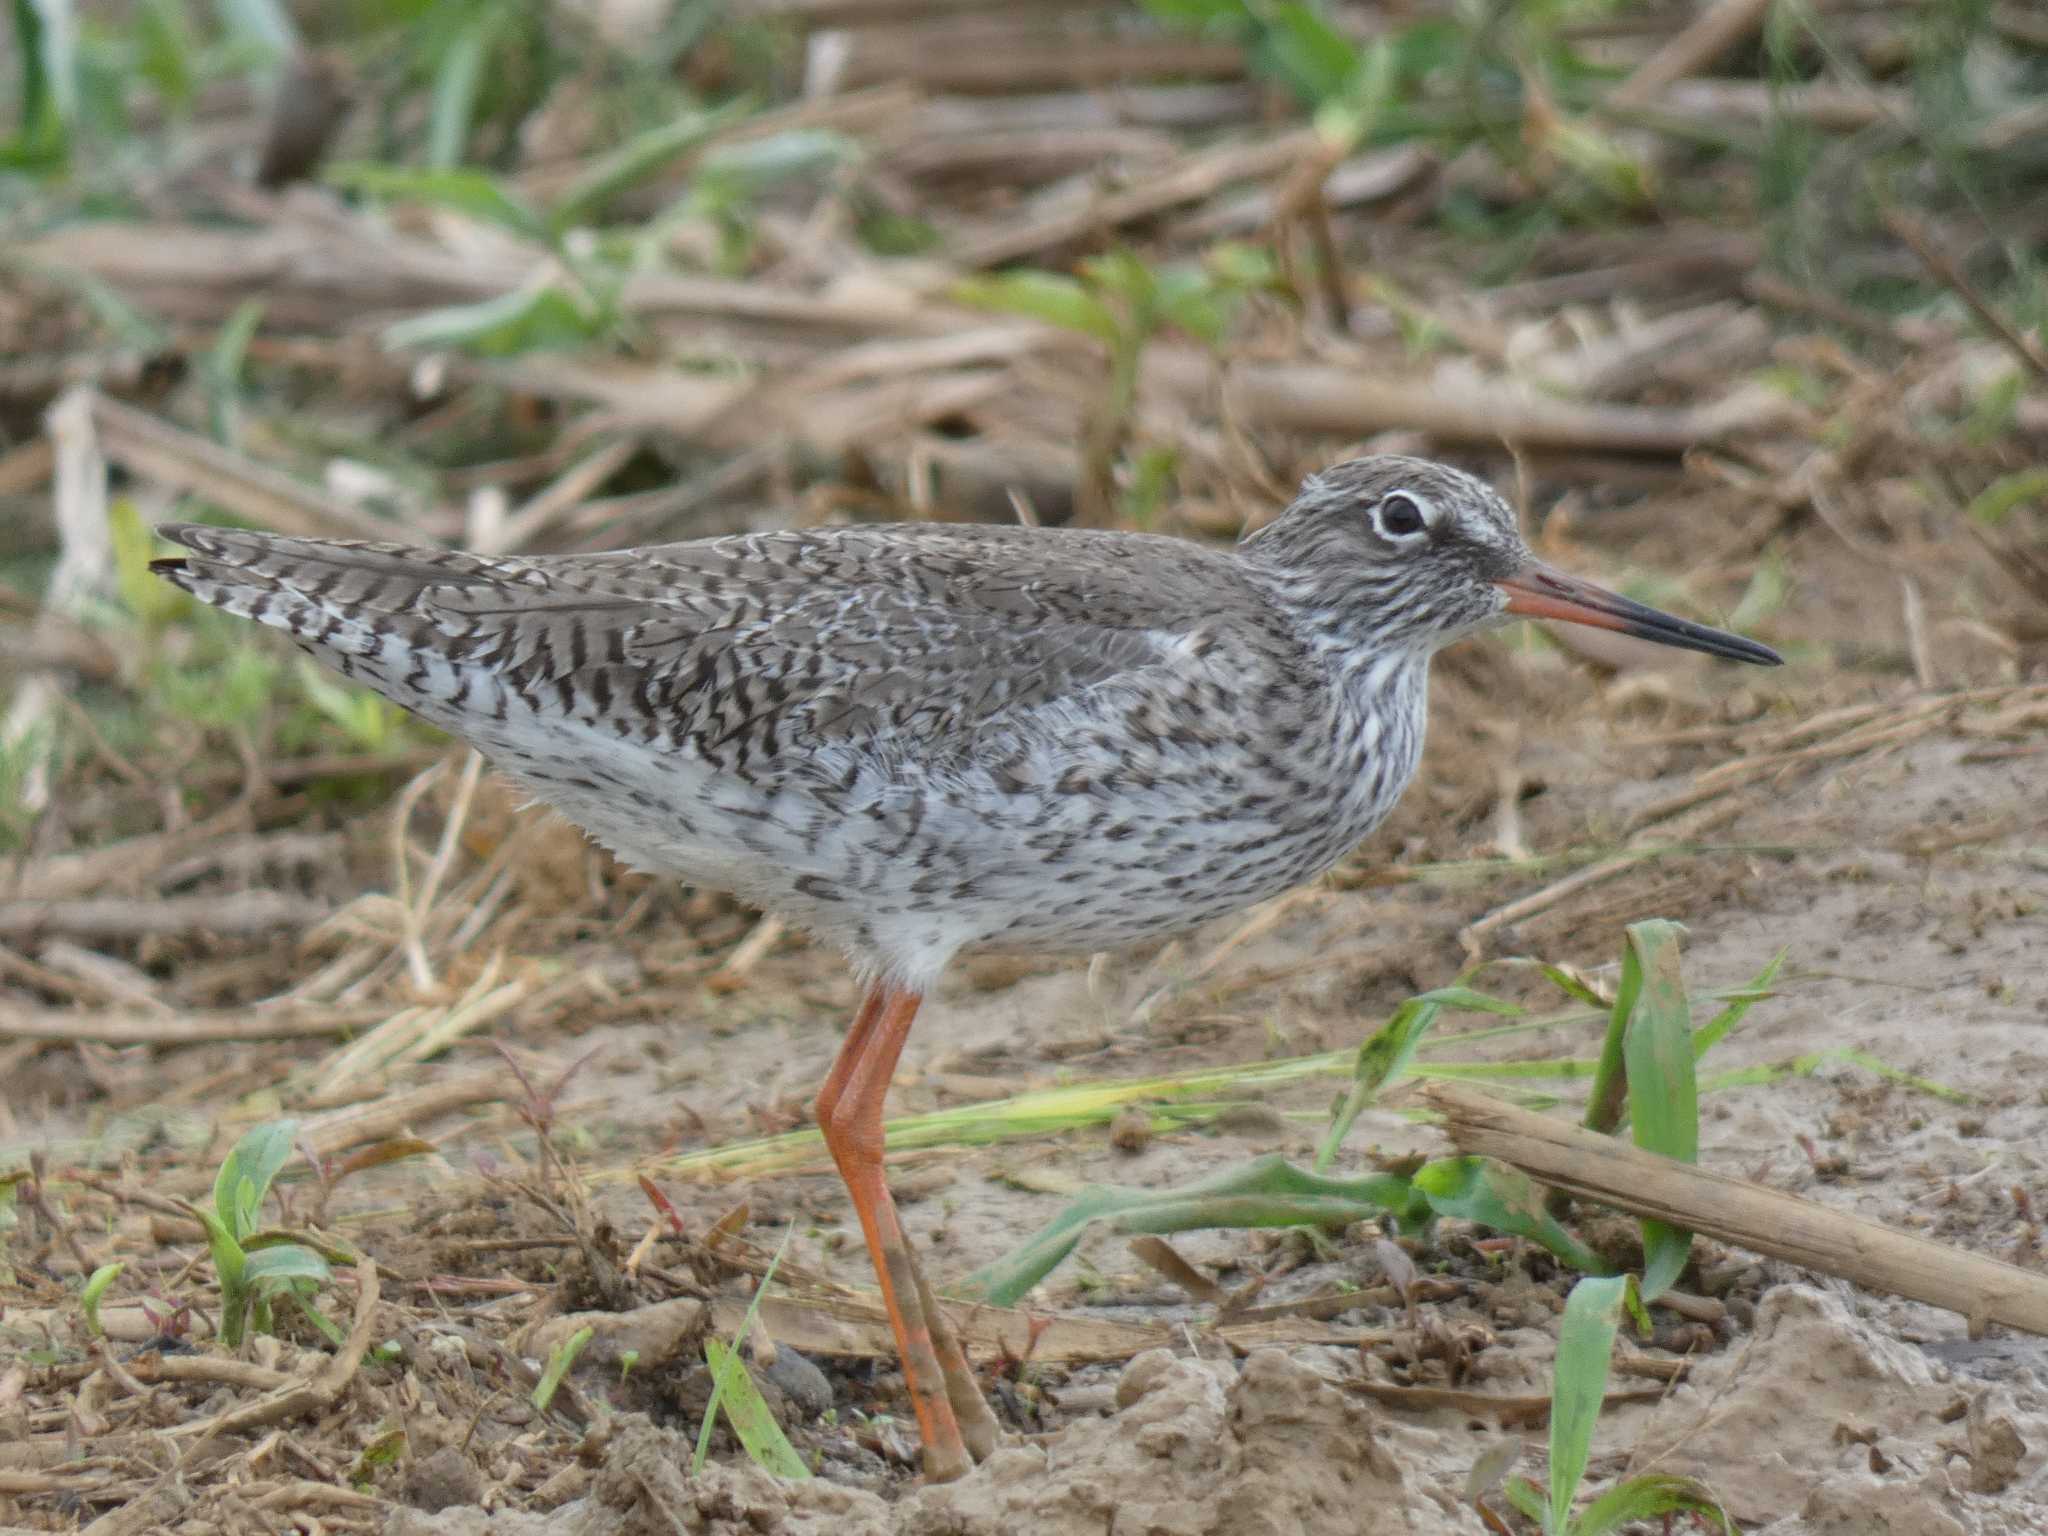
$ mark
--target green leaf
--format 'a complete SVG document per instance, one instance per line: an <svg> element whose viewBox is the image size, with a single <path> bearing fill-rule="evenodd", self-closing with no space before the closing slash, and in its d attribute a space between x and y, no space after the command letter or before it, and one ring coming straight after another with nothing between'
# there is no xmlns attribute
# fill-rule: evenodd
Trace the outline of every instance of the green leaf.
<svg viewBox="0 0 2048 1536"><path fill-rule="evenodd" d="M1705 1487L1693 1479L1672 1474L1649 1474L1632 1478L1607 1490L1586 1506L1571 1529L1573 1536L1602 1536L1632 1522L1647 1521L1675 1513L1689 1513L1716 1521L1725 1536L1736 1536L1736 1527L1731 1517Z"/></svg>
<svg viewBox="0 0 2048 1536"><path fill-rule="evenodd" d="M742 1369L735 1349L728 1352L722 1362L712 1362L713 1381L690 1467L691 1477L700 1475L708 1455L710 1438L722 1398L733 1375ZM760 1305L793 1236L793 1223L785 1232L781 1242L757 1285L735 1336L735 1340L745 1340L752 1326Z"/></svg>
<svg viewBox="0 0 2048 1536"><path fill-rule="evenodd" d="M1503 1486L1505 1495L1518 1512L1531 1521L1543 1524L1546 1518L1546 1508L1543 1490L1525 1477L1515 1476L1509 1478Z"/></svg>
<svg viewBox="0 0 2048 1536"><path fill-rule="evenodd" d="M1604 1398L1614 1339L1634 1280L1627 1275L1580 1280L1569 1295L1561 1324L1552 1397L1549 1460L1549 1502L1545 1527L1549 1532L1567 1532L1573 1500L1588 1463L1592 1438Z"/></svg>
<svg viewBox="0 0 2048 1536"><path fill-rule="evenodd" d="M70 130L77 114L78 82L74 10L67 0L13 0L14 46L20 60L21 100L18 132L0 156L0 162L28 169L46 169L62 163Z"/></svg>
<svg viewBox="0 0 2048 1536"><path fill-rule="evenodd" d="M2013 430L2019 404L2025 393L2027 379L2024 370L2015 367L2002 374L1987 387L1974 404L1962 427L1962 433L1967 441L1987 447ZM2018 479L2043 472L2027 470L2008 478Z"/></svg>
<svg viewBox="0 0 2048 1536"><path fill-rule="evenodd" d="M1162 273L1157 284L1157 302L1161 318L1211 347L1221 344L1226 329L1238 305L1240 295L1226 291L1203 269L1176 265Z"/></svg>
<svg viewBox="0 0 2048 1536"><path fill-rule="evenodd" d="M1274 69L1309 106L1317 106L1343 93L1360 67L1360 52L1316 6L1300 3L1285 3L1273 6L1265 14L1268 30L1262 46Z"/></svg>
<svg viewBox="0 0 2048 1536"><path fill-rule="evenodd" d="M302 1315L333 1347L340 1349L346 1345L347 1335L335 1321L325 1315L301 1292L306 1286L287 1293Z"/></svg>
<svg viewBox="0 0 2048 1536"><path fill-rule="evenodd" d="M1696 1061L1734 1029L1753 1006L1773 995L1770 987L1789 954L1789 948L1781 948L1744 988L1718 994L1728 1000L1722 1010L1695 1034L1694 1053Z"/></svg>
<svg viewBox="0 0 2048 1536"><path fill-rule="evenodd" d="M839 167L856 156L856 145L844 135L823 129L793 130L715 148L705 154L693 178L693 197L706 197L722 206L754 198L782 182Z"/></svg>
<svg viewBox="0 0 2048 1536"><path fill-rule="evenodd" d="M1561 967L1546 963L1539 963L1538 968L1543 976L1568 996L1604 1013L1611 1007L1610 1001L1602 996L1584 981Z"/></svg>
<svg viewBox="0 0 2048 1536"><path fill-rule="evenodd" d="M1471 1221L1507 1235L1524 1237L1536 1242L1564 1262L1592 1274L1602 1274L1608 1267L1546 1212L1537 1185L1520 1171L1491 1159L1472 1155L1435 1160L1414 1173L1411 1182L1439 1215Z"/></svg>
<svg viewBox="0 0 2048 1536"><path fill-rule="evenodd" d="M381 340L390 350L460 348L485 356L506 357L542 350L578 347L602 333L605 323L601 314L551 285L514 292L474 304L447 307L388 326Z"/></svg>
<svg viewBox="0 0 2048 1536"><path fill-rule="evenodd" d="M123 1261L100 1265L89 1277L81 1295L81 1307L88 1336L95 1338L102 1337L104 1331L100 1322L99 1306L104 1294L125 1267Z"/></svg>
<svg viewBox="0 0 2048 1536"><path fill-rule="evenodd" d="M486 58L511 7L499 5L481 6L456 35L440 59L432 87L426 158L431 167L444 170L457 166L464 159Z"/></svg>
<svg viewBox="0 0 2048 1536"><path fill-rule="evenodd" d="M243 1272L244 1282L253 1289L260 1286L273 1291L282 1283L301 1280L325 1283L332 1279L330 1267L321 1255L306 1246L288 1243L261 1248L247 1254Z"/></svg>
<svg viewBox="0 0 2048 1536"><path fill-rule="evenodd" d="M1218 36L1245 35L1255 27L1255 19L1247 0L1142 0L1145 10L1161 20Z"/></svg>
<svg viewBox="0 0 2048 1536"><path fill-rule="evenodd" d="M545 219L517 193L482 171L458 168L423 169L366 162L349 162L330 167L324 175L328 183L372 197L443 207L511 230L525 237L544 241L550 237Z"/></svg>
<svg viewBox="0 0 2048 1536"><path fill-rule="evenodd" d="M951 287L950 296L954 301L972 307L1033 318L1113 344L1119 339L1120 327L1115 313L1074 278L1036 270L1021 270L963 279Z"/></svg>
<svg viewBox="0 0 2048 1536"><path fill-rule="evenodd" d="M571 184L549 215L549 224L558 232L589 220L624 191L657 173L704 142L711 135L746 114L751 104L742 99L727 104L714 111L695 113L640 134L599 161Z"/></svg>
<svg viewBox="0 0 2048 1536"><path fill-rule="evenodd" d="M551 1353L541 1377L532 1391L531 1399L536 1409L545 1413L569 1368L594 1336L594 1329L588 1325L577 1330Z"/></svg>
<svg viewBox="0 0 2048 1536"><path fill-rule="evenodd" d="M719 1405L751 1461L772 1475L793 1480L806 1480L812 1475L808 1465L792 1446L736 1352L715 1337L704 1340L705 1357L723 1389Z"/></svg>
<svg viewBox="0 0 2048 1536"><path fill-rule="evenodd" d="M246 1257L243 1249L224 1221L211 1209L195 1205L191 1208L206 1230L210 1254L224 1294L241 1288Z"/></svg>
<svg viewBox="0 0 2048 1536"><path fill-rule="evenodd" d="M274 1179L291 1155L298 1122L285 1118L253 1127L237 1141L218 1171L213 1195L214 1212L237 1246L248 1235L257 1230L259 1211Z"/></svg>
<svg viewBox="0 0 2048 1536"><path fill-rule="evenodd" d="M1623 1035L1632 1131L1638 1147L1687 1163L1698 1161L1698 1110L1694 1042L1689 1004L1682 980L1678 925L1664 920L1647 920L1628 927L1619 994L1635 1000ZM1643 1218L1645 1269L1641 1289L1652 1300L1675 1284L1688 1259L1692 1233L1658 1220Z"/></svg>
<svg viewBox="0 0 2048 1536"><path fill-rule="evenodd" d="M108 521L115 566L116 588L125 607L147 627L155 628L171 620L184 606L183 595L150 572L149 565L157 547L155 537L131 499L122 495L108 505Z"/></svg>
<svg viewBox="0 0 2048 1536"><path fill-rule="evenodd" d="M1392 1214L1401 1230L1413 1231L1428 1220L1429 1208L1404 1179L1387 1173L1347 1180L1324 1178L1299 1170L1274 1153L1175 1190L1091 1186L1016 1250L967 1278L957 1290L1002 1305L1013 1305L1065 1258L1088 1231L1159 1234L1202 1229L1288 1226L1329 1228Z"/></svg>
<svg viewBox="0 0 2048 1536"><path fill-rule="evenodd" d="M181 0L145 0L134 13L137 42L136 72L151 84L170 106L182 110L190 106L196 92L196 73L201 60L199 43L190 17Z"/></svg>
<svg viewBox="0 0 2048 1536"><path fill-rule="evenodd" d="M1998 526L2016 509L2030 502L2048 500L2048 468L2031 468L2002 477L1972 499L1965 512L1971 521L1983 526Z"/></svg>
<svg viewBox="0 0 2048 1536"><path fill-rule="evenodd" d="M1361 1045L1354 1071L1354 1084L1338 1108L1313 1163L1318 1172L1328 1166L1359 1114L1407 1069L1422 1040L1444 1008L1519 1018L1524 1009L1459 984L1414 996L1400 1005L1388 1021Z"/></svg>
<svg viewBox="0 0 2048 1536"><path fill-rule="evenodd" d="M1395 50L1384 36L1372 40L1342 91L1321 102L1314 117L1320 139L1346 153L1372 137L1387 109L1395 100L1398 71Z"/></svg>

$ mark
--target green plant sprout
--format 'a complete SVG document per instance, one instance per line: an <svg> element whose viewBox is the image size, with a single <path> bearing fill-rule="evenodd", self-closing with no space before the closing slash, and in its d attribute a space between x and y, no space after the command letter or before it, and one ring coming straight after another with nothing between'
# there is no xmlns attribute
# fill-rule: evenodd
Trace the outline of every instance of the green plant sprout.
<svg viewBox="0 0 2048 1536"><path fill-rule="evenodd" d="M351 1255L325 1248L307 1234L260 1229L260 1210L276 1178L291 1154L297 1122L281 1119L253 1127L238 1140L219 1168L210 1205L184 1204L205 1229L222 1297L219 1335L224 1346L239 1349L251 1325L260 1333L274 1332L273 1302L289 1298L329 1341L339 1347L344 1337L338 1326L313 1306L310 1298L331 1279L329 1254L338 1262L353 1262Z"/></svg>
<svg viewBox="0 0 2048 1536"><path fill-rule="evenodd" d="M1563 1225L1525 1174L1491 1159L1456 1156L1434 1160L1410 1174L1336 1180L1323 1175L1359 1114L1405 1074L1509 1079L1518 1067L1531 1075L1590 1076L1596 1105L1640 1076L1644 1086L1626 1100L1642 1146L1689 1159L1696 1149L1697 1091L1689 1064L1728 1034L1753 1005L1767 996L1785 955L1775 956L1750 983L1727 994L1725 1004L1707 1025L1694 1032L1677 967L1678 927L1651 921L1629 928L1617 997L1600 1009L1608 1028L1602 1055L1592 1062L1413 1064L1427 1034L1446 1012L1474 1012L1520 1020L1526 1009L1469 987L1470 973L1451 985L1408 1000L1360 1046L1353 1060L1351 1089L1338 1100L1311 1173L1272 1155L1177 1190L1090 1188L1019 1248L965 1280L962 1291L1004 1305L1015 1303L1068 1255L1094 1223L1119 1233L1162 1233L1209 1228L1298 1225L1326 1229L1365 1219L1388 1219L1402 1232L1422 1232L1436 1217L1452 1217L1537 1243L1568 1267L1603 1275L1607 1267ZM1689 1234L1645 1233L1656 1295L1675 1281L1689 1251ZM1577 1002L1598 1001L1597 995L1559 967L1543 966L1540 974ZM1683 1082L1664 1082L1665 1065L1684 1057ZM1609 1131L1620 1121L1619 1107L1603 1113Z"/></svg>
<svg viewBox="0 0 2048 1536"><path fill-rule="evenodd" d="M1504 1488L1509 1501L1548 1536L1605 1536L1631 1522L1686 1512L1716 1523L1725 1536L1735 1536L1735 1523L1705 1486L1691 1478L1668 1474L1645 1474L1616 1483L1577 1512L1572 1509L1590 1457L1592 1437L1604 1399L1614 1341L1624 1309L1648 1332L1648 1320L1634 1275L1581 1279L1568 1297L1560 1328L1549 1428L1549 1483L1547 1492L1524 1478L1510 1478ZM1483 1513L1495 1530L1504 1529L1490 1510Z"/></svg>
<svg viewBox="0 0 2048 1536"><path fill-rule="evenodd" d="M809 1479L811 1470L787 1439L738 1355L741 1342L747 1338L761 1303L794 1234L793 1224L786 1232L757 1286L731 1344L712 1337L705 1340L705 1357L712 1374L712 1385L690 1467L692 1477L700 1474L708 1456L710 1440L721 1406L749 1459L772 1475L797 1480Z"/></svg>
<svg viewBox="0 0 2048 1536"><path fill-rule="evenodd" d="M594 1336L594 1328L585 1325L560 1343L551 1354L542 1373L531 1394L531 1400L536 1410L545 1412L564 1378L576 1359Z"/></svg>
<svg viewBox="0 0 2048 1536"><path fill-rule="evenodd" d="M113 1262L97 1267L88 1279L81 1295L81 1309L88 1337L97 1339L105 1336L99 1313L100 1304L107 1290L126 1266L121 1262Z"/></svg>

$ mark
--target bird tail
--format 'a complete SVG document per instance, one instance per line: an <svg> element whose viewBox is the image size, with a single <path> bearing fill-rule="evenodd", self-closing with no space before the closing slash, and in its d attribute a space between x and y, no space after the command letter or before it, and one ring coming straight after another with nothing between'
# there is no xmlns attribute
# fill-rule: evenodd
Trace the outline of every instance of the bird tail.
<svg viewBox="0 0 2048 1536"><path fill-rule="evenodd" d="M191 553L152 561L151 571L209 605L278 629L306 645L343 654L370 654L391 629L419 620L428 588L445 583L458 586L484 575L487 563L474 556L389 543L315 539L189 524L167 524L157 530L160 536Z"/></svg>

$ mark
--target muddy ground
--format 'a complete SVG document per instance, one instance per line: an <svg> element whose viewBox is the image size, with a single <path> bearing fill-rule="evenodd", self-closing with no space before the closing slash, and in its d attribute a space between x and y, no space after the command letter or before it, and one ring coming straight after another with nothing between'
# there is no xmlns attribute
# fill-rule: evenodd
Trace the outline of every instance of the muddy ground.
<svg viewBox="0 0 2048 1536"><path fill-rule="evenodd" d="M919 1487L902 1386L869 1311L841 1343L794 1312L765 1391L818 1478L781 1484L753 1467L722 1429L705 1473L686 1475L707 1384L689 1307L635 1376L598 1350L571 1374L568 1406L531 1407L532 1328L560 1312L631 1311L677 1296L732 1311L786 1231L785 1275L813 1300L869 1280L842 1191L814 1148L790 1168L732 1176L687 1163L701 1149L800 1127L856 991L833 955L721 904L629 876L483 779L462 809L459 756L413 797L320 809L321 859L243 882L353 903L312 942L215 940L136 956L216 968L214 1017L366 948L389 961L406 943L391 914L393 816L430 855L448 826L445 891L516 850L505 926L431 939L424 985L393 963L330 988L327 1003L449 1000L484 979L527 978L500 1016L420 1060L349 1076L333 1039L185 1045L7 1044L6 1147L46 1156L45 1207L18 1211L0 1379L8 1517L20 1528L263 1529L268 1511L415 1536L524 1531L1307 1533L1480 1531L1467 1477L1504 1440L1540 1481L1544 1430L1526 1408L1547 1393L1565 1277L1545 1255L1447 1225L1415 1255L1436 1286L1413 1316L1390 1297L1370 1223L1336 1234L1196 1232L1171 1241L1226 1293L1262 1279L1261 1307L1383 1288L1331 1316L1300 1306L1268 1346L1209 1332L1216 1311L1136 1260L1123 1237L1093 1235L1025 1301L1032 1316L1164 1325L1151 1349L1040 1359L1025 1336L980 1336L1010 1441L960 1484ZM1624 924L1654 914L1684 921L1689 983L1731 987L1785 949L1782 978L1706 1068L1785 1068L1707 1097L1701 1159L1710 1166L2038 1269L2048 1053L2048 700L2038 651L1987 642L1985 622L1944 625L1963 593L1997 593L1997 573L1960 560L1929 605L1934 689L1909 677L1897 571L1843 556L1833 530L1790 529L1791 596L1764 629L1793 659L1773 674L1491 638L1444 659L1425 773L1391 824L1325 885L1156 953L963 966L927 1007L898 1076L893 1111L910 1114L1063 1082L1110 1082L1350 1049L1408 994L1447 982L1474 956L1537 955L1609 980ZM2017 1533L2048 1529L2048 1347L1703 1241L1689 1284L1702 1306L1625 1345L1591 1478L1650 1468L1698 1475L1746 1527L1805 1533ZM260 1408L319 1355L263 1339L248 1370L165 1374L207 1331L201 1244L162 1197L200 1194L233 1128L287 1110L323 1132L395 1102L412 1106L376 1132L427 1137L432 1153L340 1181L320 1213L298 1163L279 1220L311 1221L376 1260L381 1284L365 1337L396 1340L401 1364L370 1359L307 1415ZM936 1274L957 1278L1009 1251L1090 1181L1165 1188L1269 1152L1308 1162L1340 1077L1245 1089L1214 1123L1112 1140L1107 1128L906 1152L895 1163L908 1225ZM1744 509L1667 489L1577 524L1568 564L1673 564ZM1443 1146L1396 1094L1360 1119L1336 1166L1352 1174ZM74 1301L81 1268L115 1256L131 1266L106 1303L111 1344L86 1340ZM1558 1029L1440 1055L1587 1056L1596 1034ZM1389 1385L1500 1395L1514 1411L1398 1397ZM1555 886L1633 844L1666 848L1601 880ZM185 1338L151 1337L178 1300L197 1304ZM1481 983L1535 999L1527 973L1493 970ZM328 1298L343 1321L362 1290L340 1281ZM449 1107L401 1097L456 1083ZM530 1093L487 1040L513 1048ZM1577 851L1549 867L1502 857Z"/></svg>

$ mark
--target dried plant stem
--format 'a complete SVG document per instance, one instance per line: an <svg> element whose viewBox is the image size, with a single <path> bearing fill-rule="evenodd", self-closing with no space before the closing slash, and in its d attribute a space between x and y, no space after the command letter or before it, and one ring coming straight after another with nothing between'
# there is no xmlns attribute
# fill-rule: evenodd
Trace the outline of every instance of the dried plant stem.
<svg viewBox="0 0 2048 1536"><path fill-rule="evenodd" d="M1437 1081L1420 1089L1423 1100L1446 1117L1446 1131L1461 1151L1499 1159L1558 1189L1637 1215L1651 1217L1861 1285L1945 1308L1968 1317L1973 1337L1992 1321L2048 1336L2048 1277L1743 1180L1649 1153L1617 1138L1583 1130L1561 1119L1528 1111L1459 1085Z"/></svg>

